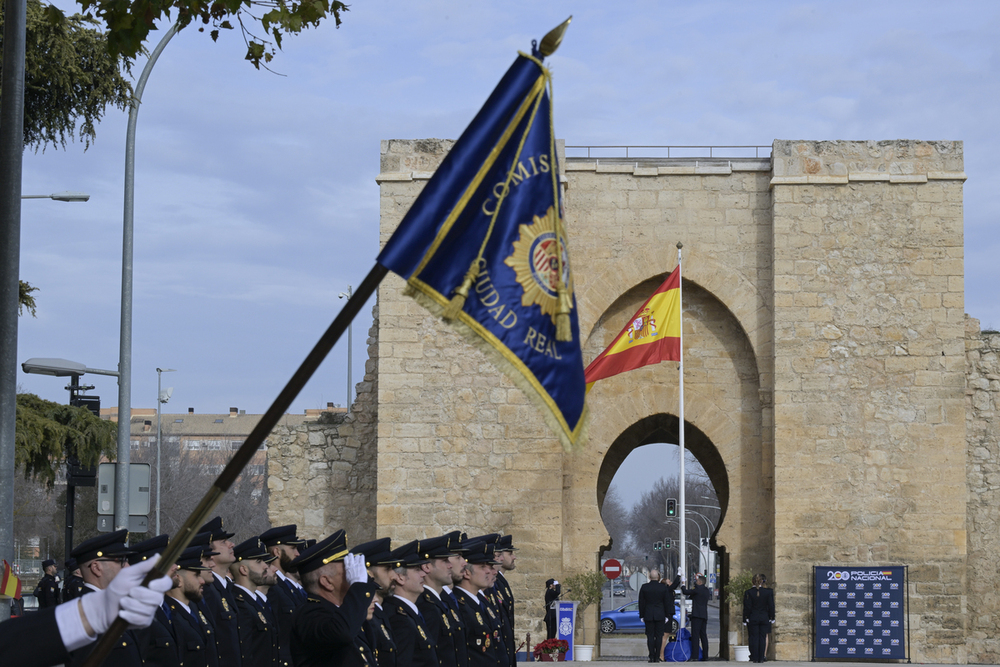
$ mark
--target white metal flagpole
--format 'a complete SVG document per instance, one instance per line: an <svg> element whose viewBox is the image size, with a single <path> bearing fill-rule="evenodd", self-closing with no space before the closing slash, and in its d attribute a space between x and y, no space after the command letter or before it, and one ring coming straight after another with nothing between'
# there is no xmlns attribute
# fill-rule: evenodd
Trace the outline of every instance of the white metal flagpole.
<svg viewBox="0 0 1000 667"><path fill-rule="evenodd" d="M683 244L678 241L677 246L679 320L680 324L679 339L680 348L679 377L679 541L680 565L678 574L686 577L686 532L685 528L686 520L685 497L685 422L684 411L683 318L682 272L681 268L682 250ZM682 594L680 610L680 623L682 629L686 623L686 605Z"/></svg>

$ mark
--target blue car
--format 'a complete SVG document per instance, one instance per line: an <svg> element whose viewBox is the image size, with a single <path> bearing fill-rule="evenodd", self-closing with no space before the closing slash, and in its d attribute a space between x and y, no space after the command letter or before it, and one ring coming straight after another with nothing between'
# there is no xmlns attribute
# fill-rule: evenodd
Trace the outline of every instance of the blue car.
<svg viewBox="0 0 1000 667"><path fill-rule="evenodd" d="M632 602L609 611L601 612L600 628L602 633L606 634L614 632L631 633L645 632L644 622L639 617L638 602ZM679 605L675 604L675 615L666 625L665 632L672 635L679 626L680 610Z"/></svg>

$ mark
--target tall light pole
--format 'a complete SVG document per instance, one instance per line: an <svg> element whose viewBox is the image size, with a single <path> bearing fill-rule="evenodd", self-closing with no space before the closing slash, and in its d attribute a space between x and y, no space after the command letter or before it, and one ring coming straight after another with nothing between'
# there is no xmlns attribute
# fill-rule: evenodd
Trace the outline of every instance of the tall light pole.
<svg viewBox="0 0 1000 667"><path fill-rule="evenodd" d="M155 534L160 535L160 501L161 477L161 404L166 404L170 399L172 392L172 388L168 388L165 392L161 387L162 372L175 372L177 369L162 369L158 367L156 369L158 377L157 422L157 449L156 472L156 513Z"/></svg>
<svg viewBox="0 0 1000 667"><path fill-rule="evenodd" d="M131 102L126 141L123 234L121 314L120 335L117 452L114 529L129 528L129 488L131 421L131 377L133 277L134 166L135 136L138 111L145 85L152 68L166 45L177 31L177 24L173 24L152 52L136 84Z"/></svg>
<svg viewBox="0 0 1000 667"><path fill-rule="evenodd" d="M352 396L353 388L351 375L352 363L352 322L348 327L348 353L347 376L347 401L346 406L349 413L352 402ZM338 297L350 299L353 293L351 284L346 292L341 292Z"/></svg>

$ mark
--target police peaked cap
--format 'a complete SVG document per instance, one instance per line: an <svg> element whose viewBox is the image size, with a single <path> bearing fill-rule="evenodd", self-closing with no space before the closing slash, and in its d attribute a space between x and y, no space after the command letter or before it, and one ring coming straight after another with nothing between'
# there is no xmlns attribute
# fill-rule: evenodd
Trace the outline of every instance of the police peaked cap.
<svg viewBox="0 0 1000 667"><path fill-rule="evenodd" d="M57 562L51 559L47 559L42 562L42 568L44 572L44 569L50 566L55 566Z"/></svg>
<svg viewBox="0 0 1000 667"><path fill-rule="evenodd" d="M476 542L483 542L489 544L496 545L501 538L500 534L496 533L493 533L484 535L468 538L469 541Z"/></svg>
<svg viewBox="0 0 1000 667"><path fill-rule="evenodd" d="M430 556L424 552L419 551L419 541L415 540L396 549L391 552L391 557L400 562L402 566L409 567L417 566L426 563L430 561Z"/></svg>
<svg viewBox="0 0 1000 667"><path fill-rule="evenodd" d="M123 557L128 555L132 552L125 544L127 537L128 529L122 529L111 533L103 534L85 541L72 550L70 555L76 559L78 563L85 564L98 558L117 557Z"/></svg>
<svg viewBox="0 0 1000 667"><path fill-rule="evenodd" d="M349 550L353 554L365 555L366 567L382 564L381 561L391 560L391 538L381 538L360 544Z"/></svg>
<svg viewBox="0 0 1000 667"><path fill-rule="evenodd" d="M132 552L128 557L128 562L133 565L146 560L154 555L158 553L162 553L168 544L169 538L168 534L162 534L132 545Z"/></svg>
<svg viewBox="0 0 1000 667"><path fill-rule="evenodd" d="M259 536L265 547L270 547L284 544L299 547L305 545L305 540L300 539L296 536L297 526L293 524L271 528Z"/></svg>
<svg viewBox="0 0 1000 667"><path fill-rule="evenodd" d="M447 538L447 544L452 553L457 553L456 548L463 542L463 533L457 530L448 533L443 537Z"/></svg>
<svg viewBox="0 0 1000 667"><path fill-rule="evenodd" d="M203 571L211 569L202 565L202 554L205 547L196 545L187 547L176 561L176 565L181 569L197 571Z"/></svg>
<svg viewBox="0 0 1000 667"><path fill-rule="evenodd" d="M198 546L202 548L202 558L208 558L218 554L221 552L213 551L211 547L212 537L211 533L203 532L195 535L189 543L188 547Z"/></svg>
<svg viewBox="0 0 1000 667"><path fill-rule="evenodd" d="M207 532L211 533L211 541L228 539L234 536L235 534L224 530L222 516L217 516L209 521L200 528L198 533Z"/></svg>
<svg viewBox="0 0 1000 667"><path fill-rule="evenodd" d="M234 551L235 562L239 562L245 560L262 560L265 562L272 562L276 557L268 553L259 537L253 537L235 546Z"/></svg>
<svg viewBox="0 0 1000 667"><path fill-rule="evenodd" d="M341 529L337 531L300 554L297 558L292 561L292 565L300 574L313 571L327 564L335 562L342 562L348 551L345 531Z"/></svg>
<svg viewBox="0 0 1000 667"><path fill-rule="evenodd" d="M430 559L449 558L454 552L449 547L449 535L442 536L418 541L418 553L424 554L424 557Z"/></svg>
<svg viewBox="0 0 1000 667"><path fill-rule="evenodd" d="M65 569L71 572L79 568L79 566L75 558L72 557L64 562Z"/></svg>
<svg viewBox="0 0 1000 667"><path fill-rule="evenodd" d="M508 534L501 537L496 544L495 551L513 551L518 550L513 546L512 539L512 535Z"/></svg>
<svg viewBox="0 0 1000 667"><path fill-rule="evenodd" d="M468 563L473 564L494 564L494 545L483 542L473 541L466 546L465 557Z"/></svg>

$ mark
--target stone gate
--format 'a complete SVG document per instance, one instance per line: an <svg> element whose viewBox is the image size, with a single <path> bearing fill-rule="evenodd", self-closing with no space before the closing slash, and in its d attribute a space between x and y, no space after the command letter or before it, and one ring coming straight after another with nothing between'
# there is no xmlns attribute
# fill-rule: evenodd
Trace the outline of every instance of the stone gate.
<svg viewBox="0 0 1000 667"><path fill-rule="evenodd" d="M566 215L586 361L597 355L676 263L675 243L684 243L685 440L710 477L724 509L713 543L730 573L750 569L771 574L779 604L774 642L779 660L807 660L811 654L811 574L813 565L909 565L911 659L917 662L996 662L998 651L997 537L999 476L994 408L1000 384L997 356L1000 336L983 336L964 314L961 142L842 142L776 141L768 158L563 158ZM280 432L271 450L272 500L292 484L308 491L308 502L290 489L271 521L301 521L307 505L324 504L326 515L310 515L331 530L355 508L374 513L376 525L346 525L354 543L376 535L404 541L453 530L511 533L520 551L512 582L518 601L518 638L541 632L543 581L596 567L609 538L599 514L611 477L631 450L649 442L677 442L677 364L665 363L604 380L590 393L590 441L584 452L567 456L520 391L453 331L402 294L403 281L390 275L379 291L368 372L348 422L309 437L310 479L286 473L302 455L303 437ZM381 240L384 244L453 141L383 141L381 161ZM350 476L353 465L366 467L351 479L376 479L374 484L330 485L331 475ZM590 609L585 623L588 644L596 637L597 610ZM356 452L337 447L355 438Z"/></svg>

